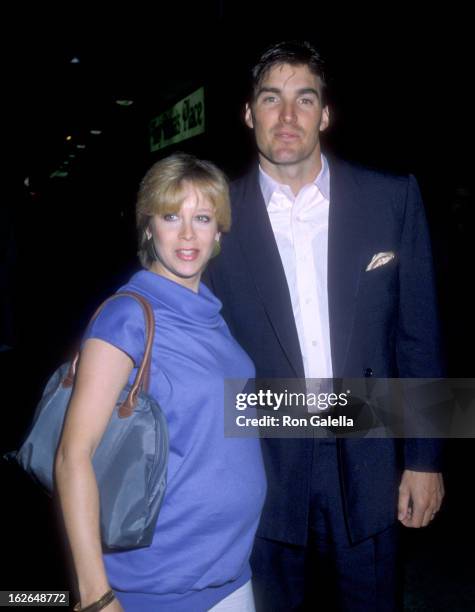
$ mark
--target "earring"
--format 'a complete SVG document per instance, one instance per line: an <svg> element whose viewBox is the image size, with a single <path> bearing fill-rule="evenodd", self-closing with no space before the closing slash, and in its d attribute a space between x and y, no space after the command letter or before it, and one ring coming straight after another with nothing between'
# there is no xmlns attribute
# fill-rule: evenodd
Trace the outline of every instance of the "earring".
<svg viewBox="0 0 475 612"><path fill-rule="evenodd" d="M213 258L219 255L221 251L221 245L219 239L216 239L213 246L213 252L212 250L211 258Z"/></svg>

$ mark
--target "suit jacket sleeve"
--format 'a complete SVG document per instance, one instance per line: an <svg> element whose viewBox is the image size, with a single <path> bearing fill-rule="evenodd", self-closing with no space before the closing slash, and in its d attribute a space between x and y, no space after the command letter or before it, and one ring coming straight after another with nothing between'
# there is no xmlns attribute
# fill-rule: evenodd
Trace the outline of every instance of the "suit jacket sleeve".
<svg viewBox="0 0 475 612"><path fill-rule="evenodd" d="M420 192L416 180L411 175L408 182L406 205L402 227L399 269L400 296L396 340L396 353L399 375L403 378L438 378L444 375L435 283L429 234ZM405 469L433 472L441 470L443 444L441 440L422 438L405 440L404 459Z"/></svg>

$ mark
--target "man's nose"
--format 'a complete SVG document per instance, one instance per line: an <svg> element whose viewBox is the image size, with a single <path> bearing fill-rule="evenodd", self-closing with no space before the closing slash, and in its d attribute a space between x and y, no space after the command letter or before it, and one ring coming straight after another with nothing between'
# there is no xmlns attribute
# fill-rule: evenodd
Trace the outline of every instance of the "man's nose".
<svg viewBox="0 0 475 612"><path fill-rule="evenodd" d="M280 118L283 123L291 123L295 122L296 118L296 113L295 104L292 102L284 102L281 108L281 113Z"/></svg>

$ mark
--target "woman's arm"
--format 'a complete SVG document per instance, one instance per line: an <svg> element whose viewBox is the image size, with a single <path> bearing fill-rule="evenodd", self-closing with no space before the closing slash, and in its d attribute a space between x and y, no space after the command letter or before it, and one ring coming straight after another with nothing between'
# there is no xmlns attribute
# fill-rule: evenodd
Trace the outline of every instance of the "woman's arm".
<svg viewBox="0 0 475 612"><path fill-rule="evenodd" d="M133 361L127 354L110 344L98 339L88 339L85 344L81 356L74 387L56 460L56 480L67 533L71 546L82 606L86 606L98 599L110 588L102 559L99 522L99 498L97 485L92 465L92 457L100 442L121 391L126 384L133 367ZM107 608L121 609L116 601Z"/></svg>

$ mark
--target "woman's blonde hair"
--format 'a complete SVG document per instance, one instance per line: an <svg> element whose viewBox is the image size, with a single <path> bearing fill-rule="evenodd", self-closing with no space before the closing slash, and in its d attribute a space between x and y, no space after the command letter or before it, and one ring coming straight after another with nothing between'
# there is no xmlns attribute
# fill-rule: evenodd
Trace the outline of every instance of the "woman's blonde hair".
<svg viewBox="0 0 475 612"><path fill-rule="evenodd" d="M154 262L146 232L152 216L176 213L180 208L185 196L187 184L192 184L214 207L219 232L228 232L231 225L231 211L229 195L228 182L223 172L212 163L185 153L176 153L159 161L152 166L141 181L136 204L136 223L138 234L138 256L143 267L148 268Z"/></svg>

